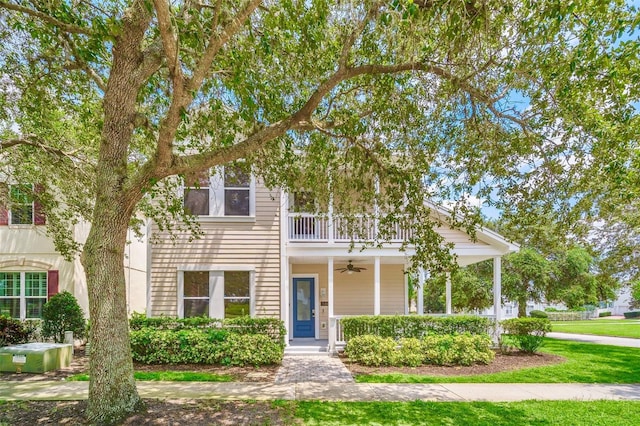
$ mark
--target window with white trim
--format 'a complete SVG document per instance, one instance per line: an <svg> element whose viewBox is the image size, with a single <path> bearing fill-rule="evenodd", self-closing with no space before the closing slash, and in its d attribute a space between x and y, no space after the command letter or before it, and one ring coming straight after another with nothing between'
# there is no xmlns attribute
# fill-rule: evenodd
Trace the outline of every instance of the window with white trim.
<svg viewBox="0 0 640 426"><path fill-rule="evenodd" d="M230 318L252 315L253 272L248 270L180 270L178 274L178 313L180 317L187 317L208 316L212 318Z"/></svg>
<svg viewBox="0 0 640 426"><path fill-rule="evenodd" d="M241 165L236 162L216 169L217 172L212 174L207 171L185 175L184 200L184 209L193 215L201 217L250 217L255 216L255 183L250 173Z"/></svg>
<svg viewBox="0 0 640 426"><path fill-rule="evenodd" d="M35 319L42 318L42 309L47 300L47 272L0 272L0 315L4 315L18 319Z"/></svg>
<svg viewBox="0 0 640 426"><path fill-rule="evenodd" d="M34 205L32 193L32 185L10 185L10 191L11 207L10 211L11 225L30 224L34 224Z"/></svg>

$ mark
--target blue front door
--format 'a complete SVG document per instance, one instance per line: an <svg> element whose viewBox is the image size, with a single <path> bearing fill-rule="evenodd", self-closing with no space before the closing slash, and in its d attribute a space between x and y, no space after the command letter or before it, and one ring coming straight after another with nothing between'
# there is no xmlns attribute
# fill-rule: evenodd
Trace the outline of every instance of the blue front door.
<svg viewBox="0 0 640 426"><path fill-rule="evenodd" d="M315 337L315 319L314 310L315 306L314 293L314 278L293 278L293 337Z"/></svg>

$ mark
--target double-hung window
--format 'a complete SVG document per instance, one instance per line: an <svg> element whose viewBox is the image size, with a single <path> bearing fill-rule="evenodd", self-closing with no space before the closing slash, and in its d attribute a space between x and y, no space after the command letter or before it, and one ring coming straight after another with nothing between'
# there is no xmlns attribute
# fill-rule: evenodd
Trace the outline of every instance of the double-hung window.
<svg viewBox="0 0 640 426"><path fill-rule="evenodd" d="M213 174L207 171L185 176L184 201L184 209L191 214L200 217L219 217L238 218L255 216L255 185L250 173L240 163L232 163L221 167L217 168Z"/></svg>
<svg viewBox="0 0 640 426"><path fill-rule="evenodd" d="M251 315L252 283L253 272L248 270L183 270L179 272L178 283L178 312L180 317L187 317L208 316L214 318L230 318Z"/></svg>
<svg viewBox="0 0 640 426"><path fill-rule="evenodd" d="M47 272L0 272L0 315L4 315L19 319L34 319L42 317L42 309L47 300Z"/></svg>
<svg viewBox="0 0 640 426"><path fill-rule="evenodd" d="M12 201L10 215L11 213L11 224L15 225L18 224L33 224L34 216L34 207L32 193L32 189L30 185L12 185L10 188L10 197Z"/></svg>

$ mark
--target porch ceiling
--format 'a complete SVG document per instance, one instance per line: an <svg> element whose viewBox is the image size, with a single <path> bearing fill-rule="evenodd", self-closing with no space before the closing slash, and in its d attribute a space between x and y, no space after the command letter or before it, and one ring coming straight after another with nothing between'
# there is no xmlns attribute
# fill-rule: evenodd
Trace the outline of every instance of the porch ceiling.
<svg viewBox="0 0 640 426"><path fill-rule="evenodd" d="M334 264L346 264L350 261L360 264L374 264L374 256L367 256L360 254L353 254L346 256L333 256ZM328 261L328 256L289 256L289 263L294 264L326 264ZM380 264L400 264L404 265L408 260L408 258L403 256L396 257L380 257Z"/></svg>

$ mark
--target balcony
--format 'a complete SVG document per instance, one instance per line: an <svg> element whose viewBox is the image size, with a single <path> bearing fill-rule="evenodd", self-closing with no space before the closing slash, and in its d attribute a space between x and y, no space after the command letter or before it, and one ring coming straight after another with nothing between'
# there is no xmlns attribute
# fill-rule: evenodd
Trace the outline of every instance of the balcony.
<svg viewBox="0 0 640 426"><path fill-rule="evenodd" d="M345 218L307 213L289 213L287 234L289 242L313 242L344 243L374 241L378 233L378 222L375 218L362 216L357 217L350 224ZM412 230L408 227L404 227L400 224L394 224L389 234L385 239L390 242L400 243L412 237Z"/></svg>

